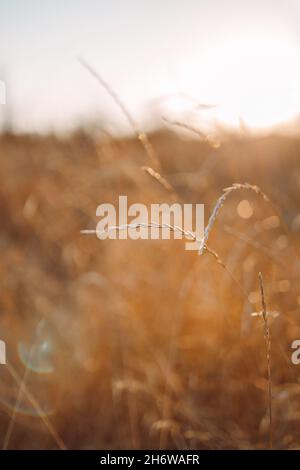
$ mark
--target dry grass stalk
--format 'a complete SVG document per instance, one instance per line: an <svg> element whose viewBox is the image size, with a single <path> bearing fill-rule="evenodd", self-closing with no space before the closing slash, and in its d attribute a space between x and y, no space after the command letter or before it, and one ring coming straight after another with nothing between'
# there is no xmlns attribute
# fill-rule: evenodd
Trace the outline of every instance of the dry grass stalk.
<svg viewBox="0 0 300 470"><path fill-rule="evenodd" d="M44 413L39 404L35 398L31 393L27 387L24 380L21 379L14 368L10 363L7 363L6 366L9 373L19 388L27 399L31 404L44 424L60 450L68 450L64 442L54 427L49 419Z"/></svg>
<svg viewBox="0 0 300 470"><path fill-rule="evenodd" d="M231 279L236 285L239 289L248 304L253 308L255 306L249 301L249 297L248 294L245 290L242 285L236 278L228 268L217 252L206 245L204 245L204 250L212 256L216 261L225 271Z"/></svg>
<svg viewBox="0 0 300 470"><path fill-rule="evenodd" d="M209 237L210 232L217 218L219 212L229 195L233 192L239 190L250 190L261 196L265 201L270 202L269 198L262 192L258 186L247 183L236 183L229 187L224 189L222 194L217 201L210 216L209 220L204 232L204 236L200 246L199 252L200 256L204 251L204 247Z"/></svg>
<svg viewBox="0 0 300 470"><path fill-rule="evenodd" d="M2 450L7 450L9 445L10 439L12 435L18 410L21 404L21 402L23 398L24 391L24 387L27 381L30 371L30 370L27 366L26 368L21 381L18 392L14 408L13 407L13 412L10 418L9 424L5 435L3 443ZM30 356L32 355L33 349L32 347L31 349Z"/></svg>
<svg viewBox="0 0 300 470"><path fill-rule="evenodd" d="M266 348L267 367L268 389L268 396L269 418L269 448L272 449L273 447L273 434L272 411L272 391L271 368L271 336L266 307L265 296L264 292L263 277L261 271L259 274L259 280L261 297L262 307L262 316L264 323L264 333Z"/></svg>
<svg viewBox="0 0 300 470"><path fill-rule="evenodd" d="M147 166L143 166L142 169L143 170L158 182L168 191L172 193L176 194L174 189L170 183L159 173L152 168Z"/></svg>
<svg viewBox="0 0 300 470"><path fill-rule="evenodd" d="M171 125L173 125L189 131L194 133L195 134L210 145L210 146L214 148L219 148L221 144L210 135L208 135L196 128L188 124L180 122L181 121L172 121L165 117L162 117L163 121Z"/></svg>
<svg viewBox="0 0 300 470"><path fill-rule="evenodd" d="M155 151L146 133L145 133L140 130L138 125L129 111L115 91L112 88L101 76L91 65L86 62L83 58L79 57L78 59L82 66L87 69L92 76L96 79L111 97L126 118L130 127L136 136L143 146L148 157L153 162L156 167L160 168L160 163Z"/></svg>
<svg viewBox="0 0 300 470"><path fill-rule="evenodd" d="M173 232L178 232L185 236L188 239L200 242L202 241L196 237L192 232L186 231L179 226L175 226L170 224L164 223L160 224L155 222L144 223L137 223L127 224L121 225L111 226L106 230L101 231L92 229L81 230L80 233L85 234L103 234L115 231L127 230L129 228L135 229L140 228L149 228L153 227L162 229L167 228Z"/></svg>

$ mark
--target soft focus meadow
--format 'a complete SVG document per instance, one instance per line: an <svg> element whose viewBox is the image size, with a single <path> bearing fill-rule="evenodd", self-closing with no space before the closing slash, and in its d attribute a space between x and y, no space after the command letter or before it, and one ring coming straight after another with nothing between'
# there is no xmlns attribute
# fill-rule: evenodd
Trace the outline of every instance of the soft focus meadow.
<svg viewBox="0 0 300 470"><path fill-rule="evenodd" d="M160 173L175 189L169 192L142 168L153 164L138 139L112 136L100 128L94 132L79 130L66 137L4 134L0 139L0 202L1 222L0 245L0 338L7 343L7 366L1 366L0 397L0 432L3 448L18 449L64 448L75 449L161 448L184 449L260 449L269 447L270 430L266 344L258 275L263 274L268 322L271 334L272 429L274 449L300 448L300 367L291 363L291 342L300 337L300 242L300 138L278 135L254 136L244 130L236 134L222 133L219 146L188 132L181 133L166 123L148 136L160 163ZM96 228L96 208L102 201L117 204L119 195L127 195L129 202L168 202L205 203L205 223L224 188L246 182L258 186L269 198L271 203L248 189L232 192L221 209L209 235L207 245L218 257L206 251L202 255L184 250L184 240L102 240L81 234L80 230Z"/></svg>

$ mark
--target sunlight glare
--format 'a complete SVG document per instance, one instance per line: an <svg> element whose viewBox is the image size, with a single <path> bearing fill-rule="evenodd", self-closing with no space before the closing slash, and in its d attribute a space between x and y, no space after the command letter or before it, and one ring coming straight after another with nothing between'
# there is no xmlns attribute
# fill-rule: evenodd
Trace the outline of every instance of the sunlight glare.
<svg viewBox="0 0 300 470"><path fill-rule="evenodd" d="M300 63L299 59L300 45L292 38L287 35L259 33L255 34L253 31L246 34L222 41L211 43L199 49L185 66L184 78L188 80L189 92L200 95L210 102L216 104L216 108L209 112L214 120L228 125L239 126L241 120L248 126L255 128L266 128L291 120L300 110Z"/></svg>

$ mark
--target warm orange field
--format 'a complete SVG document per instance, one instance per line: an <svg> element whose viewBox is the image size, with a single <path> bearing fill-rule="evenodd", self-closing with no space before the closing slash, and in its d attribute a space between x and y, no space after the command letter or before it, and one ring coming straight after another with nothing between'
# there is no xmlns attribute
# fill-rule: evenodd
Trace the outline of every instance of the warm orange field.
<svg viewBox="0 0 300 470"><path fill-rule="evenodd" d="M159 448L201 449L266 448L269 444L269 408L266 351L263 319L250 313L261 310L258 273L263 273L271 333L271 362L273 429L273 447L278 448L300 448L300 367L291 363L291 342L300 337L300 242L300 139L274 136L257 138L225 135L219 149L199 140L187 140L171 132L159 131L149 137L161 162L162 173L176 190L173 196L140 168L144 165L151 165L143 147L134 139L113 139L102 133L93 138L80 131L69 138L4 136L0 140L0 204L1 218L0 249L0 338L6 341L9 365L0 367L0 434L4 447L13 448ZM80 234L81 229L96 228L96 207L103 202L117 203L120 194L127 194L130 202L170 202L178 197L184 202L205 204L206 221L223 188L245 182L256 185L270 197L272 205L250 190L236 191L229 195L209 235L208 246L217 252L226 268L206 251L203 256L184 250L184 241L106 240Z"/></svg>

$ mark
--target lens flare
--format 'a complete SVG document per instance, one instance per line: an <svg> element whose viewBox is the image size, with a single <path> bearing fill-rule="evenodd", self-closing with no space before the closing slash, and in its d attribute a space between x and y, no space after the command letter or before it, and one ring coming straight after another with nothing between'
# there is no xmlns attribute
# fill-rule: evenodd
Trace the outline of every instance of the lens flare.
<svg viewBox="0 0 300 470"><path fill-rule="evenodd" d="M22 364L25 368L20 373L21 381L32 394L39 404L44 416L50 415L54 412L53 399L53 379L55 371L54 359L55 349L55 337L52 325L43 318L37 324L29 340L19 341L17 348L19 358ZM40 415L27 398L21 385L20 387L8 377L2 385L0 397L0 402L8 409L22 415L36 416Z"/></svg>

